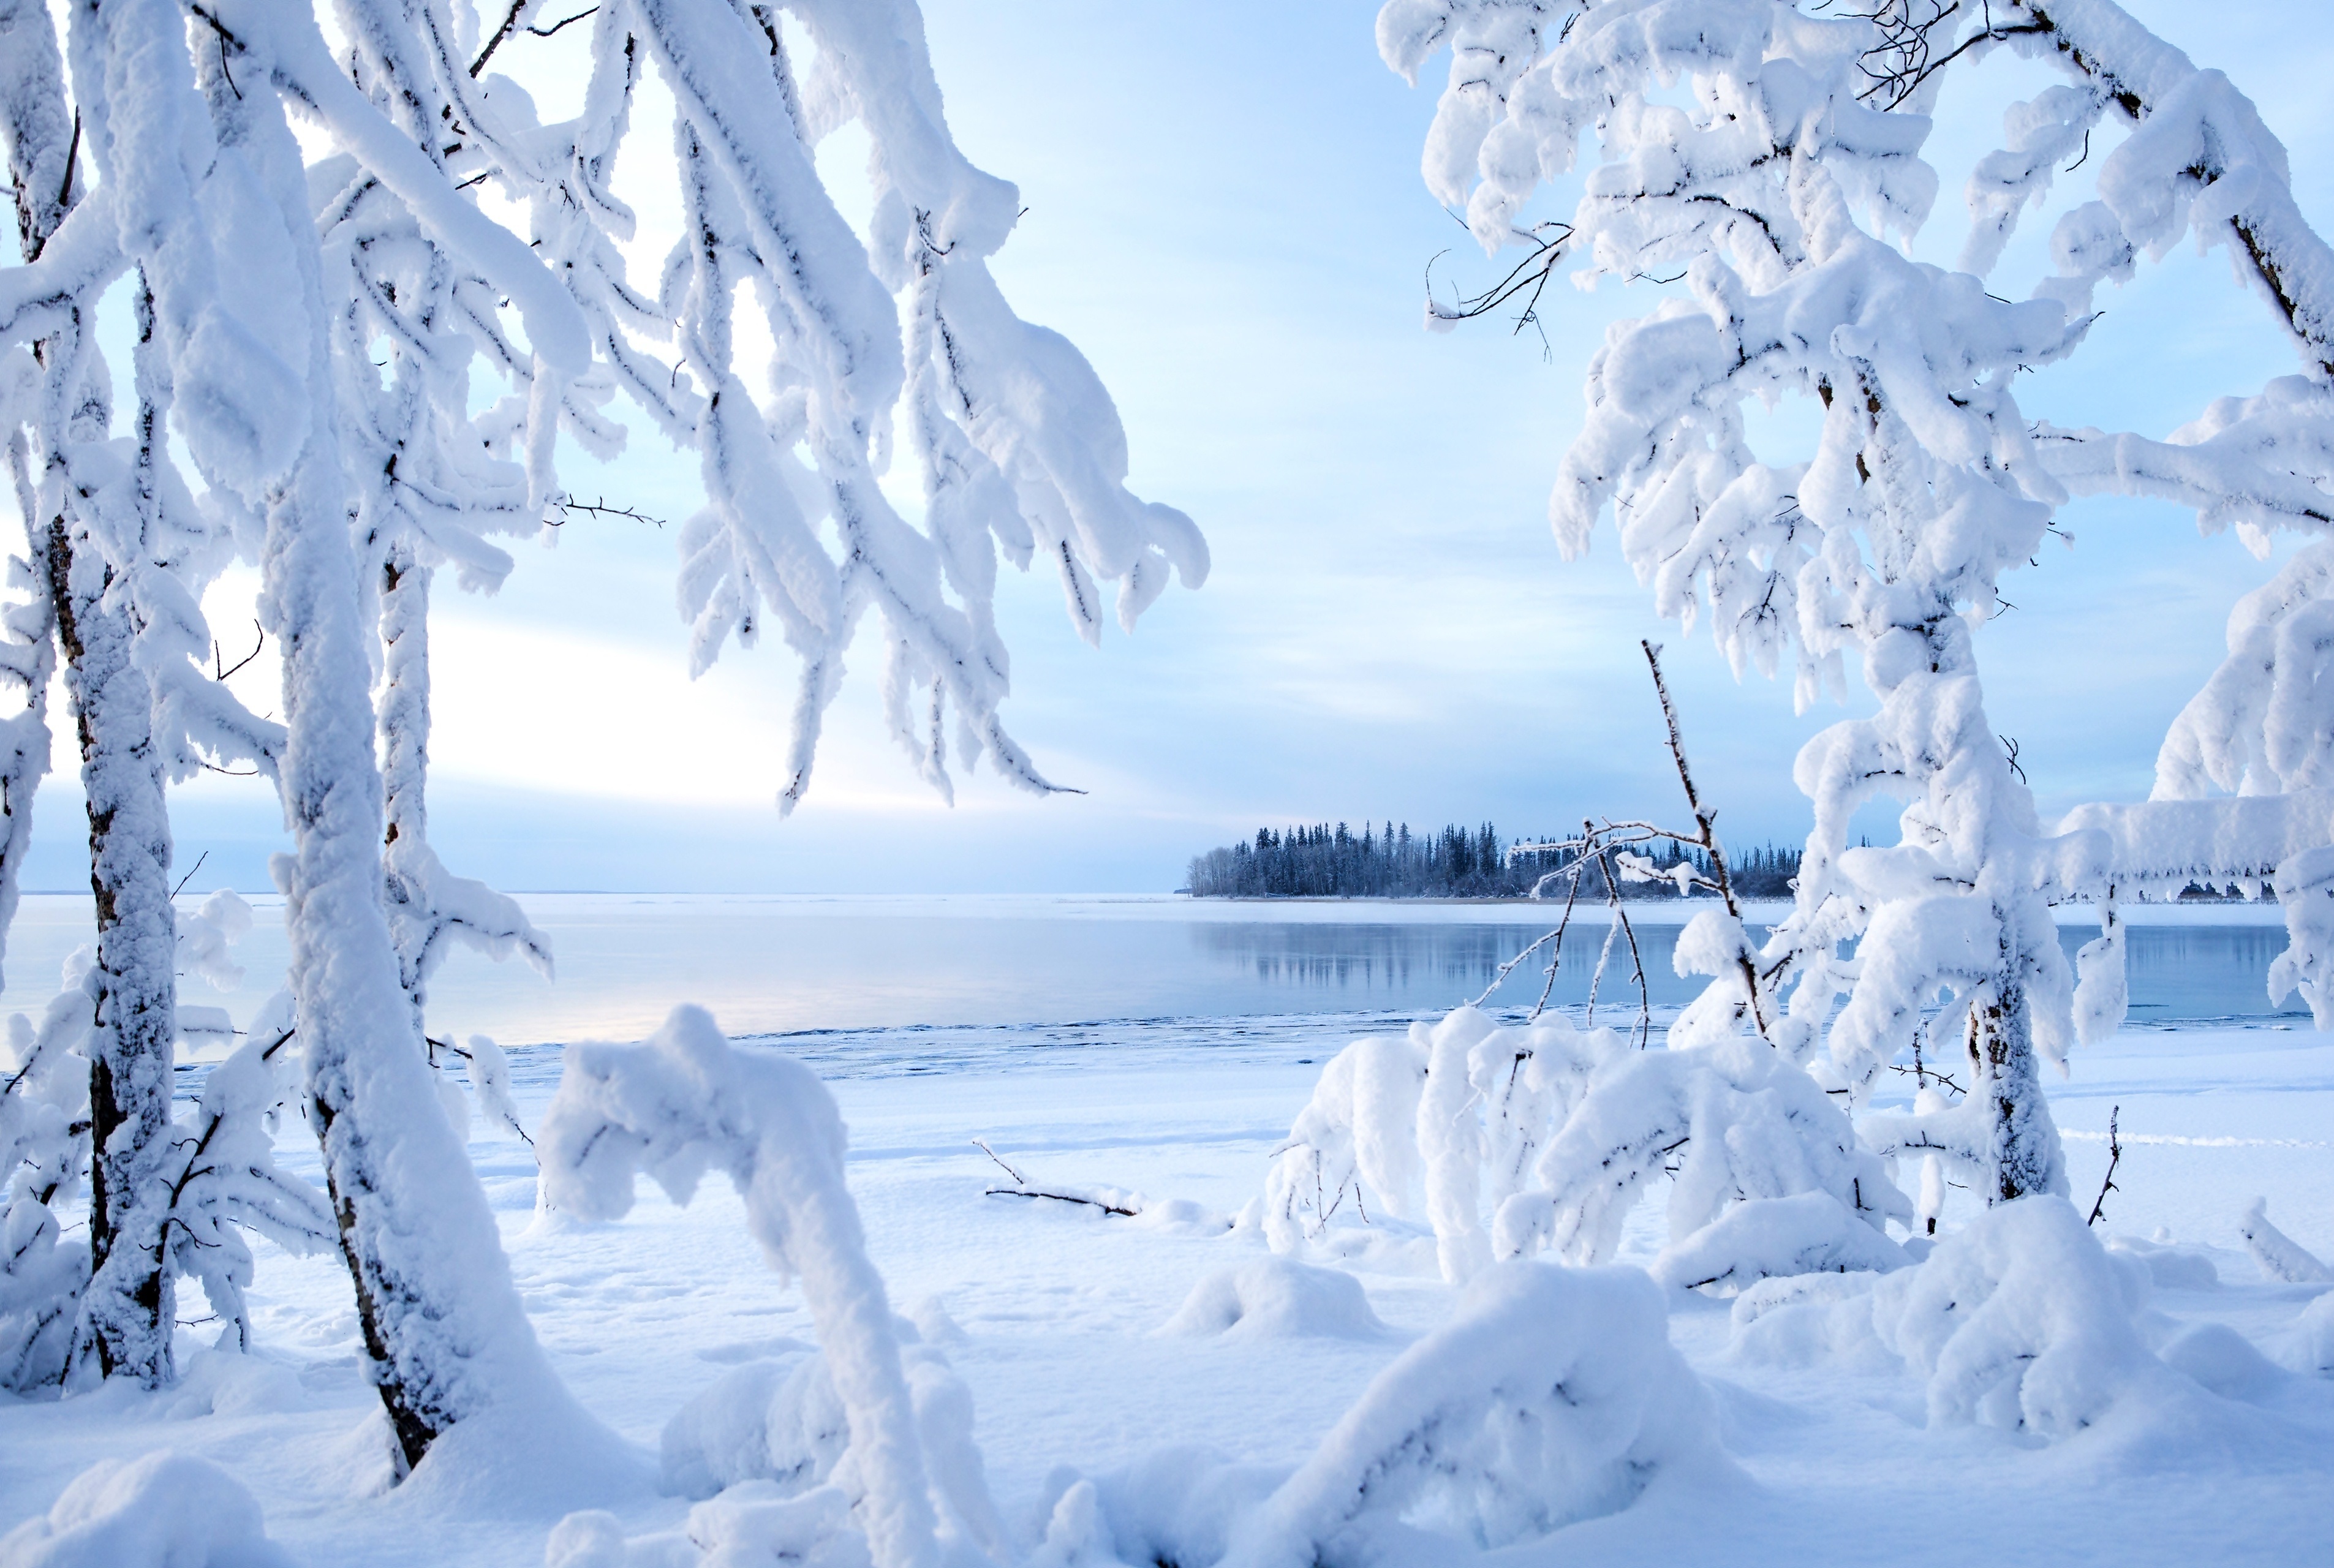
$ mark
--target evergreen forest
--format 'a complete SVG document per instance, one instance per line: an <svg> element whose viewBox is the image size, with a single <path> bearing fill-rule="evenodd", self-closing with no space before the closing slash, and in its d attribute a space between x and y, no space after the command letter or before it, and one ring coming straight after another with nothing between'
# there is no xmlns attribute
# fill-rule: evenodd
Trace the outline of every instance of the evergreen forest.
<svg viewBox="0 0 2334 1568"><path fill-rule="evenodd" d="M1554 833L1509 842L1489 821L1471 830L1452 823L1434 832L1414 832L1407 823L1365 824L1358 833L1343 822L1259 829L1252 840L1207 851L1190 861L1185 891L1197 898L1524 898L1547 882L1542 897L1567 892L1571 853L1536 846L1565 842L1570 835ZM1739 896L1756 899L1789 898L1801 855L1797 849L1764 845L1729 852L1728 865ZM1697 849L1668 847L1646 857L1665 870L1686 861L1707 876L1708 858ZM1618 890L1626 899L1678 897L1673 883L1627 881ZM1606 895L1601 871L1586 868L1581 893L1601 900Z"/></svg>

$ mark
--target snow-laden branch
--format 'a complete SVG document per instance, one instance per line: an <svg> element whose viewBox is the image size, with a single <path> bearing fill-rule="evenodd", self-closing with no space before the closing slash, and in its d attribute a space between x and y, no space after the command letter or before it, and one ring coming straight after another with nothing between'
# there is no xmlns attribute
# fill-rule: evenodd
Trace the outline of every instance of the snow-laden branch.
<svg viewBox="0 0 2334 1568"><path fill-rule="evenodd" d="M937 1562L935 1524L916 1422L882 1281L866 1256L859 1219L844 1178L845 1130L832 1097L811 1072L787 1058L735 1051L702 1008L683 1005L641 1046L581 1044L569 1047L560 1086L538 1131L537 1150L550 1206L584 1217L615 1218L630 1210L637 1174L648 1174L677 1201L687 1202L707 1169L722 1169L745 1200L749 1228L775 1269L798 1279L819 1330L828 1371L845 1409L867 1496L861 1516L877 1568L906 1568Z"/></svg>

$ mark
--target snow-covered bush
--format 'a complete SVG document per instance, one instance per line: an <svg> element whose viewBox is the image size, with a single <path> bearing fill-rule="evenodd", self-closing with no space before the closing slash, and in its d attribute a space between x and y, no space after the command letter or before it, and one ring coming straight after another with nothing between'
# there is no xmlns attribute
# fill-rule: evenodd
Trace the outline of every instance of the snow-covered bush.
<svg viewBox="0 0 2334 1568"><path fill-rule="evenodd" d="M2232 622L2230 662L2166 740L2154 803L2094 807L2046 824L1985 714L1974 635L2075 493L2165 495L2265 551L2270 530L2324 531L2334 515L2334 258L2295 208L2284 150L2224 76L2197 68L2107 0L1834 9L1748 0L1388 0L1377 20L1381 54L1408 78L1446 46L1452 64L1423 153L1426 184L1487 249L1527 248L1508 280L1474 300L1428 302L1429 325L1445 329L1512 302L1538 310L1555 274L1683 284L1644 318L1615 325L1587 370L1588 420L1563 460L1550 510L1560 547L1579 553L1606 510L1658 611L1691 627L1704 618L1737 673L1796 654L1799 702L1845 690L1845 659L1855 656L1878 711L1831 726L1801 751L1794 776L1816 812L1791 914L1767 939L1754 968L1788 1003L1760 1032L1795 1063L1824 1051L1829 1083L1862 1103L1943 990L1968 1024L1972 1083L1952 1142L1979 1165L1988 1202L2064 1189L2063 1159L2040 1094L2036 1063L2112 1030L2123 1015L2122 948L2115 920L2070 974L2046 906L2053 901L2275 874L2293 941L2271 984L2334 998L2334 815L2312 794L2326 728L2310 697L2325 563L2310 550ZM2248 399L2225 399L2165 441L2038 424L2013 394L2016 377L2081 349L2098 286L2188 237L2221 247L2298 350L2303 370ZM1924 226L1940 184L1924 154L1943 84L2004 50L2042 63L2064 80L2003 112L2004 145L1971 168L1966 199L1977 224L1956 270L1916 263L1897 244ZM2097 133L2097 197L2064 210L2050 238L2050 272L2025 286L1996 276L2009 236ZM1821 429L1810 451L1762 457L1747 438L1746 408L1800 397L1816 404ZM1600 146L1568 221L1526 225L1524 210L1541 188L1572 174L1588 136ZM1849 848L1854 813L1884 795L1905 802L1895 846Z"/></svg>
<svg viewBox="0 0 2334 1568"><path fill-rule="evenodd" d="M1355 1217L1366 1221L1372 1202L1384 1217L1432 1220L1444 1276L1457 1284L1490 1258L1480 1211L1485 1201L1496 1206L1523 1185L1553 1128L1562 1125L1600 1067L1627 1054L1625 1044L1611 1029L1580 1030L1558 1015L1522 1027L1503 1027L1475 1007L1461 1007L1433 1025L1414 1023L1404 1036L1367 1037L1353 1042L1327 1063L1270 1168L1265 1209L1266 1235L1275 1251L1286 1253L1322 1235L1350 1198Z"/></svg>
<svg viewBox="0 0 2334 1568"><path fill-rule="evenodd" d="M2040 1195L1987 1208L1963 1228L1944 1236L1919 1264L1885 1274L1850 1273L1771 1279L1743 1292L1733 1306L1733 1354L1754 1362L1793 1368L1819 1362L1907 1367L1924 1381L1930 1420L1937 1424L1985 1424L2059 1440L2095 1424L2121 1399L2164 1386L2166 1369L2149 1346L2141 1319L2149 1285L2146 1265L2105 1248L2067 1199Z"/></svg>
<svg viewBox="0 0 2334 1568"><path fill-rule="evenodd" d="M1232 1525L1225 1568L1295 1568L1345 1560L1356 1532L1395 1519L1476 1548L1500 1547L1634 1505L1649 1490L1708 1481L1729 1467L1714 1438L1715 1412L1707 1390L1668 1342L1666 1314L1659 1292L1638 1270L1577 1269L1519 1261L1488 1268L1469 1283L1457 1317L1406 1351L1377 1377L1308 1459L1264 1502Z"/></svg>
<svg viewBox="0 0 2334 1568"><path fill-rule="evenodd" d="M632 1207L636 1175L647 1173L677 1202L687 1202L708 1169L722 1169L744 1200L749 1229L780 1276L798 1279L821 1337L820 1363L760 1427L764 1454L791 1479L839 1459L835 1438L845 1436L855 1470L854 1517L879 1568L931 1563L938 1550L932 1479L949 1495L960 1451L929 1442L882 1278L866 1256L860 1222L844 1178L845 1130L831 1095L810 1070L785 1056L734 1050L703 1008L680 1006L649 1041L638 1046L585 1044L569 1047L561 1082L536 1136L545 1194L553 1208L585 1218L616 1218ZM726 1409L770 1391L743 1384L716 1400ZM821 1379L842 1423L819 1418ZM699 1467L717 1483L732 1466L706 1461Z"/></svg>
<svg viewBox="0 0 2334 1568"><path fill-rule="evenodd" d="M1347 1273L1307 1265L1287 1258L1271 1257L1211 1271L1196 1284L1177 1313L1161 1328L1162 1334L1240 1340L1325 1337L1370 1340L1385 1337L1390 1332L1375 1314L1359 1281Z"/></svg>
<svg viewBox="0 0 2334 1568"><path fill-rule="evenodd" d="M1669 1246L1658 1270L1671 1283L1735 1289L1770 1274L1895 1265L1903 1256L1883 1227L1913 1214L1882 1160L1860 1145L1847 1117L1806 1073L1757 1039L1722 1036L1693 1048L1634 1051L1610 1029L1581 1030L1558 1015L1520 1026L1500 1026L1480 1011L1462 1007L1432 1026L1414 1024L1407 1036L1360 1039L1331 1060L1274 1162L1267 1196L1267 1239L1284 1254L1320 1238L1350 1192L1356 1218L1366 1220L1365 1200L1394 1216L1430 1221L1445 1279L1459 1284L1490 1262L1550 1249L1575 1265L1609 1261L1629 1212L1659 1178L1669 1178Z"/></svg>
<svg viewBox="0 0 2334 1568"><path fill-rule="evenodd" d="M1994 1207L1939 1244L1920 1266L1884 1276L1872 1287L1873 1321L1879 1338L1925 1378L1932 1420L1980 1422L2061 1438L2096 1422L2113 1402L2159 1365L2143 1342L2133 1318L2144 1300L2142 1275L2116 1264L2066 1199L2040 1196Z"/></svg>
<svg viewBox="0 0 2334 1568"><path fill-rule="evenodd" d="M292 1559L266 1537L260 1507L243 1486L217 1466L193 1457L161 1451L130 1461L104 1459L72 1481L45 1515L24 1522L0 1539L0 1568L291 1568Z"/></svg>

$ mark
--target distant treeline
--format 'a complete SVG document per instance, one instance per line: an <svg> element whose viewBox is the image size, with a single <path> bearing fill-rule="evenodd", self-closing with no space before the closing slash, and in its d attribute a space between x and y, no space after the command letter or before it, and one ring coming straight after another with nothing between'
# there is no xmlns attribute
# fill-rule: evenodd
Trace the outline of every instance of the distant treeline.
<svg viewBox="0 0 2334 1568"><path fill-rule="evenodd" d="M1558 852L1528 849L1516 853L1488 821L1473 831L1452 824L1432 833L1413 833L1407 823L1365 824L1358 834L1342 822L1259 830L1253 840L1205 851L1190 862L1187 890L1194 897L1273 898L1491 898L1528 896L1548 873L1564 871L1571 857ZM1801 857L1798 849L1762 847L1729 852L1729 869L1740 897L1788 899ZM1706 875L1710 868L1702 851L1668 848L1644 856L1665 869L1687 860ZM1624 882L1625 898L1676 897L1673 883ZM1606 895L1601 874L1591 867L1583 872L1582 894L1601 899ZM1569 835L1550 833L1518 843L1558 842Z"/></svg>

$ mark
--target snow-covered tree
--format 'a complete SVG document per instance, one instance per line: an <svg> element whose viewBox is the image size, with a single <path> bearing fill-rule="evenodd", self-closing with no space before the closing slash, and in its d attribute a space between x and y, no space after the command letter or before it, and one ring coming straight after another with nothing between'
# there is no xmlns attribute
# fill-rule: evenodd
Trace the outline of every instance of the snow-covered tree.
<svg viewBox="0 0 2334 1568"><path fill-rule="evenodd" d="M482 1198L438 1105L419 1024L429 971L448 936L542 952L516 907L440 868L426 842L427 593L438 566L488 587L510 564L487 534L539 532L572 511L555 468L562 435L612 456L626 430L599 409L622 390L663 437L699 453L709 505L682 530L681 604L695 625L695 669L773 617L804 668L782 808L799 801L854 630L875 610L892 662L885 707L921 772L946 793L949 747L1031 790L1052 788L1000 723L1009 664L993 617L997 552L1058 572L1080 634L1096 638L1106 582L1128 627L1175 576L1197 586L1208 554L1188 518L1127 492L1125 437L1093 370L1064 340L1014 315L987 270L1020 210L1012 188L973 168L951 143L912 3L615 0L597 7L580 114L546 124L524 90L487 67L528 45L538 5L519 0L486 28L468 0L340 0L332 14L236 0L186 12L161 0L97 0L70 11L69 82L43 6L0 10L0 90L26 265L0 274L0 349L28 345L25 483L64 592L48 598L108 662L73 676L93 813L105 804L136 926L112 937L124 981L98 1015L101 1099L99 1180L149 1199L166 1190L169 1028L167 777L198 758L256 761L277 778L295 849L284 861L301 1061L374 1375L408 1464L448 1426L547 1382ZM230 536L261 561L263 626L283 652L285 730L279 736L186 677L203 573L184 567L197 533L208 549ZM621 247L636 225L613 187L643 72L654 70L679 105L670 138L687 222L658 281L630 280ZM168 1376L168 1282L155 1205L126 1211L155 1270L88 1298L106 1362ZM99 299L127 278L140 314L132 438L111 437L112 380L92 341ZM818 179L815 141L854 120L868 132L875 216L854 232ZM921 525L902 517L881 488L902 418L925 484ZM41 721L36 693L6 777L12 857ZM749 297L776 349L767 377L738 366L735 311ZM468 373L481 358L508 395L476 408Z"/></svg>
<svg viewBox="0 0 2334 1568"><path fill-rule="evenodd" d="M1956 1106L1873 1130L1883 1152L1927 1150L1975 1175L1991 1202L2065 1188L2058 1140L2039 1092L2038 1065L2120 1021L2121 942L2112 928L2069 973L2047 909L2053 900L2275 871L2295 938L2278 983L2320 986L2334 948L2326 812L2294 796L2329 729L2307 695L2318 656L2306 627L2324 570L2298 563L2232 633L2232 663L2167 742L2155 804L2097 808L2046 824L1986 717L1973 631L1999 608L2001 578L2031 557L2070 495L2105 491L2173 497L2263 549L2270 530L2327 526L2334 259L2294 208L2284 151L2224 76L2198 69L2107 0L1882 0L1863 13L1761 0L1391 0L1378 18L1383 54L1407 76L1446 46L1453 64L1425 150L1426 180L1489 251L1525 246L1521 268L1480 300L1428 305L1438 328L1538 292L1567 265L1580 284L1673 275L1686 285L1645 318L1615 325L1588 369L1588 421L1565 457L1550 508L1560 546L1577 554L1606 510L1662 613L1710 626L1738 673L1796 654L1800 705L1843 686L1852 655L1878 710L1828 727L1802 750L1795 775L1816 809L1793 912L1765 945L1759 969L1788 1000L1764 1037L1860 1104L1943 990L1953 998L1974 1079ZM2301 370L2250 399L2224 400L2165 441L2038 425L2014 395L2016 376L2081 348L2098 285L2188 236L2227 249L2240 281L2265 300L2301 355ZM2053 67L2060 81L2004 111L2005 145L1971 170L1972 237L1956 269L1913 261L1904 245L1929 219L1940 177L1923 156L1938 93L2004 50ZM2096 135L2097 198L2067 206L2050 236L2051 273L2021 288L1996 276L2011 228ZM1801 460L1762 462L1746 439L1746 403L1813 399L1822 433ZM1569 223L1526 224L1530 199L1573 169L1589 136L1600 146ZM1896 846L1849 848L1851 814L1879 796L1905 802ZM2283 792L2283 804L2198 797L2211 789Z"/></svg>

